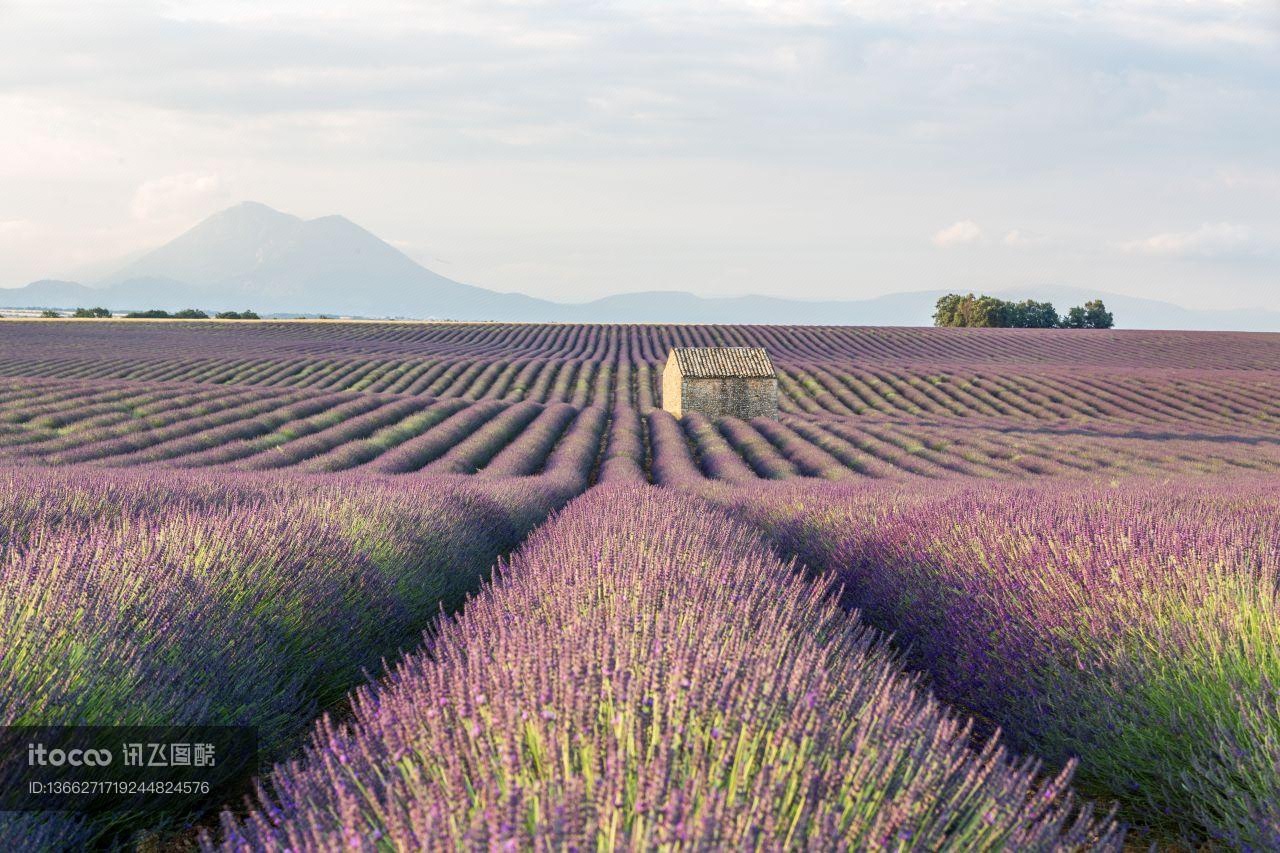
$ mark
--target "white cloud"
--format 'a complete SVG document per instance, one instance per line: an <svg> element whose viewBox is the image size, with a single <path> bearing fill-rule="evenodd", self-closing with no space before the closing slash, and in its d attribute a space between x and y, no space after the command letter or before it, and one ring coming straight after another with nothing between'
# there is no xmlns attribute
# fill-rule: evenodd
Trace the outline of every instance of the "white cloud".
<svg viewBox="0 0 1280 853"><path fill-rule="evenodd" d="M135 192L131 207L133 215L139 220L156 220L188 215L195 210L204 210L217 195L220 185L217 174L186 173L149 180L140 185Z"/></svg>
<svg viewBox="0 0 1280 853"><path fill-rule="evenodd" d="M1049 240L1043 235L1019 229L1012 229L1005 233L1002 239L1002 243L1007 246L1020 248L1025 247L1044 245Z"/></svg>
<svg viewBox="0 0 1280 853"><path fill-rule="evenodd" d="M931 241L940 248L946 248L977 243L982 240L983 234L981 227L971 220L961 220L935 233Z"/></svg>
<svg viewBox="0 0 1280 853"><path fill-rule="evenodd" d="M1252 230L1245 226L1223 222L1214 224L1207 223L1192 231L1161 233L1142 239L1121 243L1120 247L1126 251L1165 256L1213 258L1255 254L1263 247Z"/></svg>

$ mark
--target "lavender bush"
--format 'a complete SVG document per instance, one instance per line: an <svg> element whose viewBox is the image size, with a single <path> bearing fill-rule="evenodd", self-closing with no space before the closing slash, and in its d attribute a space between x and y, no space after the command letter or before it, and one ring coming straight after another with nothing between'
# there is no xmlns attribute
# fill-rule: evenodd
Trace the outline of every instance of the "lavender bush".
<svg viewBox="0 0 1280 853"><path fill-rule="evenodd" d="M263 742L273 745L314 708L336 701L366 668L416 635L442 602L455 601L482 576L495 556L516 543L527 525L557 502L554 495L518 521L479 488L456 482L386 484L374 480L321 482L241 478L188 480L160 474L116 478L100 490L97 478L9 474L0 522L9 532L8 543L0 553L0 590L12 616L0 623L0 720L7 724L64 721L121 724L164 719L252 723L262 727ZM100 508L130 492L114 516Z"/></svg>
<svg viewBox="0 0 1280 853"><path fill-rule="evenodd" d="M645 481L648 463L644 437L644 426L636 410L626 407L616 407L611 410L607 441L599 475L599 482L612 484L625 483L641 483Z"/></svg>
<svg viewBox="0 0 1280 853"><path fill-rule="evenodd" d="M1003 728L1014 744L1059 765L1079 756L1079 783L1088 793L1121 801L1125 816L1164 837L1265 850L1280 847L1280 579L1280 492L1271 481L1182 481L1170 484L1140 481L1121 486L1025 486L778 489L765 499L760 491L721 497L771 532L783 549L840 574L851 603L912 650L910 661L929 673L940 696Z"/></svg>
<svg viewBox="0 0 1280 853"><path fill-rule="evenodd" d="M17 469L0 474L0 725L145 725L184 724L256 726L265 755L280 755L321 709L331 707L382 660L414 642L440 608L452 608L483 579L496 556L513 547L530 527L567 498L566 484L400 480L355 475L308 481L301 478L67 471L45 472ZM0 840L21 836L32 823L0 821Z"/></svg>
<svg viewBox="0 0 1280 853"><path fill-rule="evenodd" d="M499 580L443 626L426 651L406 658L382 684L359 691L349 727L323 720L303 758L280 766L260 791L258 809L242 819L224 812L220 837L205 834L203 847L230 851L488 848L806 847L813 849L917 848L1119 849L1120 833L1087 805L1077 808L1067 787L1070 771L1041 780L1032 761L1013 762L993 739L978 752L969 748L969 725L948 713L903 672L879 636L839 609L823 585L802 581L748 530L693 498L644 487L592 491L531 537Z"/></svg>

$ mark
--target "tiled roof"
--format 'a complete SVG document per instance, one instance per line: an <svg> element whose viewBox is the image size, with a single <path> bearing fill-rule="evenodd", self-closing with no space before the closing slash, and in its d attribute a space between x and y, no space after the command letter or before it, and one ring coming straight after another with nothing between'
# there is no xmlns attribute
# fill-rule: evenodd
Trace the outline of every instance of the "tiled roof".
<svg viewBox="0 0 1280 853"><path fill-rule="evenodd" d="M686 377L711 378L742 377L775 377L775 370L765 349L758 347L691 347L673 349L681 374Z"/></svg>

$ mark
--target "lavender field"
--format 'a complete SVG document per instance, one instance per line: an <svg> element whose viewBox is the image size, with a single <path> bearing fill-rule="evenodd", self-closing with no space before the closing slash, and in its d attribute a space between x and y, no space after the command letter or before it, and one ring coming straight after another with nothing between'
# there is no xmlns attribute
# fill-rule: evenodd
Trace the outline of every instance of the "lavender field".
<svg viewBox="0 0 1280 853"><path fill-rule="evenodd" d="M155 847L228 851L620 848L909 849L1280 848L1280 337L1259 334L1045 330L279 322L130 322L5 322L0 342L0 724L233 724L257 728L265 773L244 781L242 796L169 821L87 819L61 813L0 813L0 848ZM780 418L674 418L660 408L660 374L670 346L766 346L779 372Z"/></svg>

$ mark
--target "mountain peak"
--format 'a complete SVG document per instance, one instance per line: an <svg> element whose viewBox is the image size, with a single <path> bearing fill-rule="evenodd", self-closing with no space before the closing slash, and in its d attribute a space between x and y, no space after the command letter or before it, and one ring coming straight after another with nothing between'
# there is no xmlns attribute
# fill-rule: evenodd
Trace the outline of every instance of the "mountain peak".
<svg viewBox="0 0 1280 853"><path fill-rule="evenodd" d="M181 294L182 303L217 309L247 305L261 311L318 311L369 316L400 315L450 317L520 316L531 309L528 303L545 308L542 316L555 310L527 297L507 296L460 284L427 270L367 230L339 214L305 220L254 201L246 201L211 216L168 243L127 264L102 283L132 306L167 307Z"/></svg>
<svg viewBox="0 0 1280 853"><path fill-rule="evenodd" d="M242 275L257 264L264 247L285 242L303 225L303 220L296 216L278 211L260 202L245 201L207 217L167 244L140 257L103 281L108 284L141 278L169 278L199 286L230 276Z"/></svg>
<svg viewBox="0 0 1280 853"><path fill-rule="evenodd" d="M250 200L245 200L210 216L195 226L192 230L197 229L209 223L230 220L243 222L248 221L263 223L296 223L302 221L299 217L279 211L263 203Z"/></svg>

